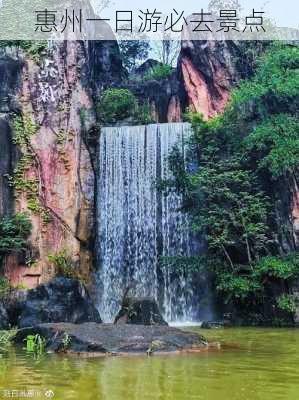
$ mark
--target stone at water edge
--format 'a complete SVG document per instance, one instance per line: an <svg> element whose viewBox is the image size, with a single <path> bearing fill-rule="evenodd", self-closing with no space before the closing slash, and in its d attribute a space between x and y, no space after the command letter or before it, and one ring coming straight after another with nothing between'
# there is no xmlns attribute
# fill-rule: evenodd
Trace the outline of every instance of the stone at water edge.
<svg viewBox="0 0 299 400"><path fill-rule="evenodd" d="M141 298L137 297L126 297L123 301L121 309L117 315L115 319L114 324L129 324L152 325L168 325L166 321L162 317L155 299L148 297Z"/></svg>
<svg viewBox="0 0 299 400"><path fill-rule="evenodd" d="M17 343L22 343L27 336L38 334L46 339L46 350L56 352L71 352L89 356L136 353L149 355L158 352L177 352L186 351L195 352L207 349L209 346L205 338L197 334L185 331L165 325L157 325L151 326L127 324L116 325L112 324L82 323L84 324L57 323L55 324L41 324L37 326L20 329L13 340Z"/></svg>
<svg viewBox="0 0 299 400"><path fill-rule="evenodd" d="M222 328L226 326L230 326L224 321L203 321L200 327L202 328L200 329L215 329Z"/></svg>
<svg viewBox="0 0 299 400"><path fill-rule="evenodd" d="M79 281L75 279L69 279L61 277L57 277L48 283L41 285L34 289L28 291L26 299L22 305L21 313L19 317L18 324L20 328L31 326L35 326L42 323L69 322L72 323L95 322L100 323L101 319L99 314L92 302L85 286Z"/></svg>

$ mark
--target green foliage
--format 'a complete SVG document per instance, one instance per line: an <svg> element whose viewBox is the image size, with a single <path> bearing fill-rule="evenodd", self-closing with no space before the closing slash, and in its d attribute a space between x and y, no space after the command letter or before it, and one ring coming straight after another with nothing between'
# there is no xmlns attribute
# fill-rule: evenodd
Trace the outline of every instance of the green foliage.
<svg viewBox="0 0 299 400"><path fill-rule="evenodd" d="M63 249L58 252L54 254L49 254L48 257L49 262L53 264L55 271L56 276L64 277L67 278L72 279L76 279L80 281L84 284L87 284L87 280L85 276L77 269L71 257L66 249Z"/></svg>
<svg viewBox="0 0 299 400"><path fill-rule="evenodd" d="M104 91L101 98L99 106L99 112L101 119L104 123L113 123L118 121L132 116L132 112L136 109L137 105L137 101L135 97L132 92L127 89L116 89L112 88Z"/></svg>
<svg viewBox="0 0 299 400"><path fill-rule="evenodd" d="M62 250L58 252L55 254L49 254L48 256L48 260L53 264L55 268L55 272L57 276L62 276L68 278L73 278L77 277L76 271L74 269L73 262L71 258L68 254L66 249L62 249Z"/></svg>
<svg viewBox="0 0 299 400"><path fill-rule="evenodd" d="M22 43L21 46L24 50L27 55L34 61L39 64L48 47L48 42L43 40L38 41L34 40L36 41L23 41L23 45Z"/></svg>
<svg viewBox="0 0 299 400"><path fill-rule="evenodd" d="M162 80L167 79L171 76L173 72L173 68L169 65L165 64L159 64L155 66L144 76L145 81L146 80Z"/></svg>
<svg viewBox="0 0 299 400"><path fill-rule="evenodd" d="M237 136L233 139L238 139L251 131L252 127L256 126L256 121L261 122L272 114L288 113L296 116L298 112L299 92L299 80L298 76L299 60L299 50L298 46L276 45L269 48L266 52L257 62L257 69L253 78L242 82L239 88L232 93L231 101L222 117L223 125L232 127ZM246 131L237 133L240 128L240 122Z"/></svg>
<svg viewBox="0 0 299 400"><path fill-rule="evenodd" d="M18 195L23 193L26 194L27 202L27 208L34 213L40 215L44 224L47 224L51 219L48 211L39 198L39 188L40 184L37 171L36 173L36 177L28 177L27 172L31 169L35 171L39 167L36 163L36 157L33 149L31 145L31 139L37 132L39 128L37 124L32 119L30 115L22 114L14 118L13 123L14 132L13 141L14 144L20 147L22 154L19 160L12 176L8 177L9 184L14 187Z"/></svg>
<svg viewBox="0 0 299 400"><path fill-rule="evenodd" d="M171 182L166 182L166 186L174 185L184 196L184 208L190 215L194 231L203 236L207 242L207 257L214 273L216 288L226 299L247 309L262 310L265 300L273 305L273 310L278 305L271 288L273 284L277 284L282 294L288 291L289 284L298 274L298 255L294 254L287 257L277 256L279 252L278 241L283 233L284 226L278 222L277 213L282 212L282 191L290 190L289 197L296 178L299 165L299 46L274 44L256 62L255 75L243 82L233 91L230 101L223 114L205 122L202 115L188 112L184 117L191 122L194 134L190 141L186 162L175 148L170 158L175 180ZM190 171L185 168L186 163L193 166Z"/></svg>
<svg viewBox="0 0 299 400"><path fill-rule="evenodd" d="M101 98L98 106L98 110L99 116L102 122L106 124L112 124L127 118L131 118L135 123L142 124L147 124L152 122L152 118L150 114L150 109L148 104L139 105L137 99L131 91L127 89L121 89L111 88L104 91Z"/></svg>
<svg viewBox="0 0 299 400"><path fill-rule="evenodd" d="M279 114L270 117L257 126L248 136L244 141L245 147L247 151L258 155L258 168L267 168L273 177L276 178L282 176L292 175L298 166L299 154L299 120L291 115L285 114Z"/></svg>
<svg viewBox="0 0 299 400"><path fill-rule="evenodd" d="M27 335L27 336L24 340L26 343L26 351L32 353L33 353L38 356L40 356L45 353L46 341L45 337L44 339L40 334L36 334L34 335Z"/></svg>
<svg viewBox="0 0 299 400"><path fill-rule="evenodd" d="M148 103L141 104L143 105L138 104L133 114L134 123L142 125L146 125L154 122L151 113L150 107Z"/></svg>
<svg viewBox="0 0 299 400"><path fill-rule="evenodd" d="M296 253L285 257L265 256L256 263L254 271L254 275L263 278L266 276L284 280L288 280L293 279L299 274L299 254Z"/></svg>
<svg viewBox="0 0 299 400"><path fill-rule="evenodd" d="M43 55L47 49L48 47L48 42L46 41L41 40L37 41L37 40L33 41L25 40L16 40L6 41L2 40L1 42L0 40L0 47L4 48L5 47L16 47L24 50L25 54L30 58L37 63L39 63L40 62Z"/></svg>
<svg viewBox="0 0 299 400"><path fill-rule="evenodd" d="M283 294L277 298L277 307L282 311L292 314L296 312L296 304L294 296L289 294Z"/></svg>
<svg viewBox="0 0 299 400"><path fill-rule="evenodd" d="M19 213L15 215L10 217L4 217L0 218L0 258L7 254L13 251L21 251L27 249L27 240L31 232L31 223L29 219L27 214Z"/></svg>
<svg viewBox="0 0 299 400"><path fill-rule="evenodd" d="M225 269L216 267L215 271L217 278L217 289L224 294L226 302L232 300L244 300L248 301L252 300L259 301L271 287L273 282L280 283L280 284L290 282L299 276L299 254L296 253L291 255L283 257L273 256L267 256L263 257L255 263L245 268L242 266L238 266L233 272L229 272ZM285 295L281 295L282 299Z"/></svg>
<svg viewBox="0 0 299 400"><path fill-rule="evenodd" d="M229 251L233 253L235 247L241 248L247 255L248 262L251 262L266 246L269 240L267 237L267 223L268 207L267 200L263 193L257 187L252 190L251 182L254 182L254 176L247 171L243 170L240 164L240 160L230 160L220 161L212 165L207 165L200 168L199 172L190 178L191 188L195 192L199 187L201 191L196 200L201 206L194 215L193 224L194 230L205 235L211 250L222 253L232 267L233 267L232 259L229 255Z"/></svg>
<svg viewBox="0 0 299 400"><path fill-rule="evenodd" d="M222 274L219 274L217 286L217 290L224 293L226 296L226 302L228 302L232 299L236 300L243 300L241 301L247 300L249 296L256 296L258 291L261 291L262 287L260 283L256 280L252 279L247 276L241 276L237 274L233 273L226 272Z"/></svg>
<svg viewBox="0 0 299 400"><path fill-rule="evenodd" d="M62 349L63 351L67 351L71 345L72 341L72 338L68 333L64 332L62 339Z"/></svg>
<svg viewBox="0 0 299 400"><path fill-rule="evenodd" d="M33 135L35 135L38 130L38 125L34 123L34 122L30 116L26 114L22 114L24 115L16 116L13 121L14 135L13 140L14 144L21 146L19 147L25 146L27 146L26 147L30 145L30 140Z"/></svg>
<svg viewBox="0 0 299 400"><path fill-rule="evenodd" d="M138 62L143 60L147 57L149 52L150 46L149 42L145 40L120 40L118 43L124 67L130 72L136 67Z"/></svg>
<svg viewBox="0 0 299 400"><path fill-rule="evenodd" d="M11 344L11 343L17 332L17 330L13 329L12 330L6 331L0 331L0 351L6 350Z"/></svg>

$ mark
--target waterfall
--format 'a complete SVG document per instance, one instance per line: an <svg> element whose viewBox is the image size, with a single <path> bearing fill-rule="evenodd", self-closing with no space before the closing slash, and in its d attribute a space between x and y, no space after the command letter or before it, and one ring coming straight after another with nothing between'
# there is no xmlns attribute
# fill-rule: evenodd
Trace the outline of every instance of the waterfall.
<svg viewBox="0 0 299 400"><path fill-rule="evenodd" d="M162 267L159 262L161 256L192 256L194 239L191 234L187 216L179 211L181 204L181 197L173 192L167 195L160 193L156 187L157 180L170 178L171 174L169 166L168 157L175 144L184 152L184 145L191 132L190 124L184 123L171 123L129 127L111 127L102 129L99 146L99 161L97 211L98 230L97 235L97 255L98 259L97 282L97 292L100 315L104 321L112 321L119 309L124 290L131 285L134 295L155 297L165 318L169 321L190 320L194 313L193 305L195 296L192 279L181 272L175 272L164 266Z"/></svg>

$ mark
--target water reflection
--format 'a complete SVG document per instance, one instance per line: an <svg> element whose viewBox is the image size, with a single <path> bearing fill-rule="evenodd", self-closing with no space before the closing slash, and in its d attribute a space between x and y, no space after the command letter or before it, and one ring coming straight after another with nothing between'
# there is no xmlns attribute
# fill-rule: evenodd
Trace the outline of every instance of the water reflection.
<svg viewBox="0 0 299 400"><path fill-rule="evenodd" d="M294 400L299 398L299 382L297 369L299 360L299 332L295 330L249 329L229 329L216 331L204 331L211 339L221 341L224 345L221 351L194 355L174 356L156 356L152 357L140 356L91 359L82 359L53 355L47 355L37 360L23 351L13 349L0 357L0 389L28 389L53 390L57 399L68 400L78 399L123 400L159 399L168 400L206 399L211 400L274 400L279 399Z"/></svg>

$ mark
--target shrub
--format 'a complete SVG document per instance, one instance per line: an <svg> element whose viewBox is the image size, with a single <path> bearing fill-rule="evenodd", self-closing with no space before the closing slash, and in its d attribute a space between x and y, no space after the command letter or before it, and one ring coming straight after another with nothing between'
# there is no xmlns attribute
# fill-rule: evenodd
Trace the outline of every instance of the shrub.
<svg viewBox="0 0 299 400"><path fill-rule="evenodd" d="M131 118L133 123L140 124L148 124L154 121L151 115L150 107L147 101L143 104L139 104L136 98L132 92L127 89L108 89L103 92L98 108L98 112L101 120L104 124L112 124L118 121L120 121L126 118Z"/></svg>
<svg viewBox="0 0 299 400"><path fill-rule="evenodd" d="M164 64L158 64L149 71L144 77L145 80L162 80L166 79L170 77L173 71L172 67L170 65Z"/></svg>
<svg viewBox="0 0 299 400"><path fill-rule="evenodd" d="M64 249L54 254L49 254L48 256L48 260L53 264L55 268L55 272L57 276L62 276L68 278L76 278L77 276L76 272L74 269L73 263L71 257L66 253L68 252Z"/></svg>
<svg viewBox="0 0 299 400"><path fill-rule="evenodd" d="M229 273L225 273L221 274L219 273L218 277L218 281L217 290L223 293L226 298L226 302L228 302L232 299L237 300L243 300L247 299L251 295L257 295L257 292L262 290L262 285L257 281L248 276L238 276L237 274Z"/></svg>
<svg viewBox="0 0 299 400"><path fill-rule="evenodd" d="M17 332L17 330L16 329L12 329L8 331L0 331L0 350L2 351L6 349L11 343Z"/></svg>
<svg viewBox="0 0 299 400"><path fill-rule="evenodd" d="M151 114L150 107L148 103L144 103L143 105L138 105L136 108L133 116L134 122L138 123L136 124L146 125L154 122Z"/></svg>
<svg viewBox="0 0 299 400"><path fill-rule="evenodd" d="M294 253L286 257L278 256L282 247L277 244L291 236L285 217L285 206L287 198L291 199L297 183L297 171L299 166L298 115L299 82L298 78L299 58L298 46L280 44L269 47L264 55L256 61L255 74L249 79L244 80L231 93L230 100L223 113L207 121L199 114L186 113L184 117L192 123L193 134L187 153L187 160L173 151L169 159L175 182L165 182L182 193L184 202L182 209L189 212L192 226L195 232L205 236L207 249L207 260L214 260L213 274L216 288L227 301L236 303L240 311L253 312L271 319L278 306L293 309L293 304L287 296L291 283L299 274L299 263L298 254ZM186 170L185 165L193 167ZM279 287L279 294L274 288ZM278 298L282 293L286 296Z"/></svg>
<svg viewBox="0 0 299 400"><path fill-rule="evenodd" d="M30 234L32 226L27 214L23 213L19 213L15 215L10 217L4 217L0 218L0 257L13 251L21 251L26 249L27 245L27 239Z"/></svg>
<svg viewBox="0 0 299 400"><path fill-rule="evenodd" d="M228 272L220 268L216 267L215 272L217 280L217 290L223 293L226 302L232 301L246 300L248 307L250 304L250 298L254 298L256 302L262 302L264 296L268 291L274 280L282 287L288 287L291 282L299 275L299 256L297 252L288 256L283 257L275 256L267 256L263 257L258 261L249 267L240 266L233 272ZM284 293L274 299L279 309L290 312L294 312L295 308L293 296Z"/></svg>
<svg viewBox="0 0 299 400"><path fill-rule="evenodd" d="M138 105L137 100L133 93L127 89L121 89L111 88L104 91L101 98L98 110L102 122L107 123L114 123L118 121L132 116L134 113Z"/></svg>
<svg viewBox="0 0 299 400"><path fill-rule="evenodd" d="M291 314L295 313L296 309L296 305L295 300L293 295L287 294L283 294L277 298L277 306L280 310Z"/></svg>
<svg viewBox="0 0 299 400"><path fill-rule="evenodd" d="M294 279L299 273L299 255L296 253L286 257L268 256L261 258L259 262L256 263L254 270L254 275L258 277L262 278L266 276L284 280Z"/></svg>

